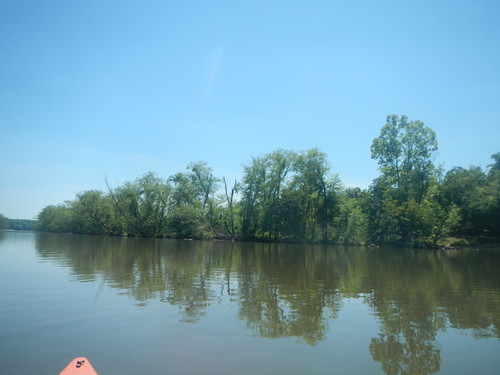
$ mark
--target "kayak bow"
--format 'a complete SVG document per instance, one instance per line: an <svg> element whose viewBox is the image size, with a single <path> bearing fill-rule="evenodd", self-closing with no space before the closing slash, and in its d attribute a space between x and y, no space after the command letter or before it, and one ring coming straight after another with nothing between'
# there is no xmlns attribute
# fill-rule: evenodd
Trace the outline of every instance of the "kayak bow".
<svg viewBox="0 0 500 375"><path fill-rule="evenodd" d="M58 375L99 375L94 369L88 359L84 357L77 357L70 362Z"/></svg>

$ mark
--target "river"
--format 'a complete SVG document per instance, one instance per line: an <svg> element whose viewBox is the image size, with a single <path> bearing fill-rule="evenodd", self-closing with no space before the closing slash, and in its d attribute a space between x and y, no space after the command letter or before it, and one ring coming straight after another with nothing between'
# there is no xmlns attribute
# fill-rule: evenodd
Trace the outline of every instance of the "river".
<svg viewBox="0 0 500 375"><path fill-rule="evenodd" d="M481 249L446 251L380 248L123 238L28 232L0 232L0 374L58 374L74 356L87 356L100 375L193 374L260 374L496 374L500 373L500 252Z"/></svg>

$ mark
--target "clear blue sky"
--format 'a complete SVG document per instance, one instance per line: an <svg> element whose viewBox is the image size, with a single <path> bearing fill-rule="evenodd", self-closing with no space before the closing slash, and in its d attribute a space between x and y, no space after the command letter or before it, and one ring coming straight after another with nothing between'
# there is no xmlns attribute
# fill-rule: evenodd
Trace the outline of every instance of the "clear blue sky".
<svg viewBox="0 0 500 375"><path fill-rule="evenodd" d="M115 186L152 170L164 178L184 170L191 161L205 160L219 178L242 179L242 166L250 163L252 156L261 156L280 148L297 151L317 147L328 154L332 169L347 186L367 187L378 174L377 163L370 158L370 146L389 114L407 115L411 120L420 120L437 132L440 150L436 162L447 170L454 166L488 166L491 154L500 152L500 1L469 0L413 1L291 1L183 1L5 0L0 5L0 213L11 218L34 218L43 207L73 199L80 190L105 189L105 177Z"/></svg>

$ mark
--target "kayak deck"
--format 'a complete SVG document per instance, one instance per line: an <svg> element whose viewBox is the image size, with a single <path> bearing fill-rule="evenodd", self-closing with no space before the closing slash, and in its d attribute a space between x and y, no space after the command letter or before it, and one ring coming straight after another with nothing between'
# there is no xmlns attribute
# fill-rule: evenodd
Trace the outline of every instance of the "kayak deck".
<svg viewBox="0 0 500 375"><path fill-rule="evenodd" d="M87 358L83 357L77 357L70 362L58 375L99 375L92 366L90 362Z"/></svg>

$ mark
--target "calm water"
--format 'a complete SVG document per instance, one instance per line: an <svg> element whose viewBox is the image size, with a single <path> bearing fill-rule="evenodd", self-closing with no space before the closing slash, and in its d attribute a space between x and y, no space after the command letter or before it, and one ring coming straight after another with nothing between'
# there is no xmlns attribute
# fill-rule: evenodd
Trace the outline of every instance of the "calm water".
<svg viewBox="0 0 500 375"><path fill-rule="evenodd" d="M73 356L88 356L101 375L192 374L432 374L500 374L500 252L476 250L438 251L346 247L133 239L20 232L0 232L0 374L57 374Z"/></svg>

